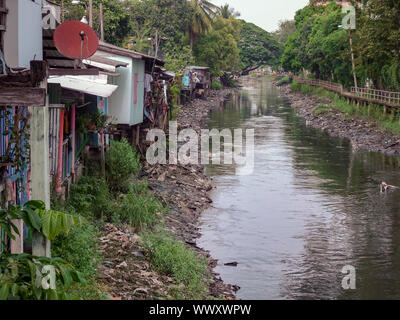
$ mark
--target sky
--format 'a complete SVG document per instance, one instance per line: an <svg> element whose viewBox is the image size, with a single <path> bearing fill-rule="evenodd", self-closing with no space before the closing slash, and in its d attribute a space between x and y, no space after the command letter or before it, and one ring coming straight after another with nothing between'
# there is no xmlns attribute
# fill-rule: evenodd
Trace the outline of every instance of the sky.
<svg viewBox="0 0 400 320"><path fill-rule="evenodd" d="M290 20L294 18L295 12L308 4L310 0L211 0L209 1L219 6L227 3L241 13L241 18L249 22L251 22L264 29L270 32L278 30L279 21L287 19Z"/></svg>

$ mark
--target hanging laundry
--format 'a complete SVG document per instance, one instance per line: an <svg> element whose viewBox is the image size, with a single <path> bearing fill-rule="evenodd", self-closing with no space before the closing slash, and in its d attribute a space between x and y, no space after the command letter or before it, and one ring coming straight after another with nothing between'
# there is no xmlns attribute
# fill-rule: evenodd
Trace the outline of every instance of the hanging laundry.
<svg viewBox="0 0 400 320"><path fill-rule="evenodd" d="M152 76L152 75L146 73L145 76L145 89L147 93L152 91L151 86L151 84L154 80Z"/></svg>

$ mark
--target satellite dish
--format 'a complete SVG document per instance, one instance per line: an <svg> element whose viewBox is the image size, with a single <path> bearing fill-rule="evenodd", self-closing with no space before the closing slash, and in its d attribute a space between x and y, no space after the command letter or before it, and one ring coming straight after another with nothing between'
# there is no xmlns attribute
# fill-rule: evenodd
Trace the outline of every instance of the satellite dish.
<svg viewBox="0 0 400 320"><path fill-rule="evenodd" d="M91 27L86 24L79 21L66 21L57 27L54 33L54 43L58 51L68 58L75 59L86 59L92 56L96 53L99 44L99 40L95 32Z"/></svg>

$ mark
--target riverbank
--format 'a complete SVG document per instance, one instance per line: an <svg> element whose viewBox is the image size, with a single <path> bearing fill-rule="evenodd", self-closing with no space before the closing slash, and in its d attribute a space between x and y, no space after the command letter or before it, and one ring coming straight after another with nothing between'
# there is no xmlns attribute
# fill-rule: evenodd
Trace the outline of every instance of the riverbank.
<svg viewBox="0 0 400 320"><path fill-rule="evenodd" d="M322 130L332 136L346 138L350 140L354 151L361 150L365 150L373 152L377 152L392 156L400 155L400 136L388 131L379 126L377 121L372 118L358 114L352 106L348 105L348 109L353 111L351 113L340 110L331 99L311 94L305 94L301 92L293 91L290 84L284 84L280 86L280 95L288 99L293 107L297 110L299 115L304 118L311 127ZM274 80L275 85L279 82Z"/></svg>
<svg viewBox="0 0 400 320"><path fill-rule="evenodd" d="M210 256L209 252L200 248L196 244L196 239L200 236L198 226L198 220L202 212L211 206L212 201L208 196L208 192L213 189L211 180L205 175L205 167L201 165L160 165L152 166L145 163L143 167L142 177L148 181L148 185L155 195L169 210L162 218L157 231L172 234L176 239L198 255L206 260L207 268L211 279L204 279L208 287L206 297L230 300L235 298L234 293L240 288L224 283L214 269L218 262ZM118 227L112 224L108 224L102 227L101 248L105 260L99 268L102 285L109 294L109 298L126 300L137 299L173 299L171 291L181 291L182 287L176 287L176 280L156 270L146 254L146 248L141 234L137 234L128 227ZM234 89L225 89L218 91L212 91L207 100L195 100L186 106L182 106L177 118L178 130L185 128L191 128L198 132L205 127L210 111L217 105L221 104Z"/></svg>

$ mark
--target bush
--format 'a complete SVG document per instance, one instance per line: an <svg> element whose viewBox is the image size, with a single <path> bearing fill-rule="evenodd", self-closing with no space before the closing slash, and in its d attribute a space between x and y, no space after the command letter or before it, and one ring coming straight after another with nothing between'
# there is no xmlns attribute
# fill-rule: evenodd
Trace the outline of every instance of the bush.
<svg viewBox="0 0 400 320"><path fill-rule="evenodd" d="M98 219L109 218L111 211L111 196L106 182L104 178L98 177L82 176L78 184L71 185L71 190L66 205L68 210L72 210L76 212L80 215L90 219Z"/></svg>
<svg viewBox="0 0 400 320"><path fill-rule="evenodd" d="M97 240L100 234L98 229L94 226L88 223L84 223L79 227L74 228L69 234L60 236L53 241L51 246L52 256L60 257L72 264L77 271L81 272L84 277L87 281L87 285L75 285L67 289L67 292L82 299L98 299L103 298L102 294L98 288L96 283L97 273L96 269L101 261L101 254L99 250Z"/></svg>
<svg viewBox="0 0 400 320"><path fill-rule="evenodd" d="M144 234L145 247L147 248L147 254L155 269L164 274L173 278L178 286L183 284L184 288L172 290L171 294L177 299L194 299L198 300L207 298L208 280L210 276L205 258L197 256L194 250L188 248L182 243L174 239L170 236L160 233Z"/></svg>
<svg viewBox="0 0 400 320"><path fill-rule="evenodd" d="M293 81L288 77L284 77L280 79L277 83L278 87L279 86L291 83Z"/></svg>
<svg viewBox="0 0 400 320"><path fill-rule="evenodd" d="M107 182L109 186L111 191L118 192L127 192L129 189L133 175L139 173L141 169L140 161L139 156L134 150L125 138L120 141L112 141L110 148L106 154L106 174Z"/></svg>
<svg viewBox="0 0 400 320"><path fill-rule="evenodd" d="M212 88L214 90L221 90L222 88L222 84L218 81L212 81L211 89Z"/></svg>
<svg viewBox="0 0 400 320"><path fill-rule="evenodd" d="M146 227L154 225L159 220L160 216L165 210L161 203L157 200L148 188L147 182L140 182L133 185L130 191L120 205L116 209L116 215L121 223L128 223L139 231Z"/></svg>

